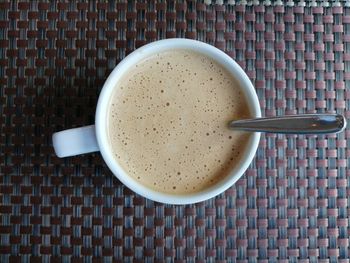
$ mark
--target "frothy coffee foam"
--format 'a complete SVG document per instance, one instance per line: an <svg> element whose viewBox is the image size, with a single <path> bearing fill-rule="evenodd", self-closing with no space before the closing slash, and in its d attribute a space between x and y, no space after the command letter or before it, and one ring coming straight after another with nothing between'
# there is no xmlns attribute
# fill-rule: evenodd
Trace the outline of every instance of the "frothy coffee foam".
<svg viewBox="0 0 350 263"><path fill-rule="evenodd" d="M251 117L245 99L237 82L226 69L208 57L191 51L181 50L174 50L157 54L135 65L123 78L118 85L110 101L111 105L109 115L108 134L116 160L127 173L142 184L157 191L178 194L197 192L209 187L227 175L240 157L249 138L249 134L227 129L228 120Z"/></svg>

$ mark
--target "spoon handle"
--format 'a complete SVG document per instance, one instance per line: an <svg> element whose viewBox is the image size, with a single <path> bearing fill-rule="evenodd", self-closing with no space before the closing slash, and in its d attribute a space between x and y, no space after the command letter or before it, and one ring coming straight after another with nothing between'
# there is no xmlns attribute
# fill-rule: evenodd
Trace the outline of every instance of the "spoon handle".
<svg viewBox="0 0 350 263"><path fill-rule="evenodd" d="M232 121L228 124L230 129L239 130L262 132L293 134L313 134L332 133L336 133L340 132L344 130L346 126L346 120L344 116L339 114L306 114L302 115L291 115L267 118L246 119L242 120Z"/></svg>

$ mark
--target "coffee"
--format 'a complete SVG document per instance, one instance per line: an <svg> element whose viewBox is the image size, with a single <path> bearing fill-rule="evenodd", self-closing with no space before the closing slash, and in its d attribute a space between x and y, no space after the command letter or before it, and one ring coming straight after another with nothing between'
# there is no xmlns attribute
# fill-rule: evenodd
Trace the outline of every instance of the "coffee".
<svg viewBox="0 0 350 263"><path fill-rule="evenodd" d="M215 184L229 174L240 159L246 147L250 134L242 132L229 130L226 124L231 120L251 117L245 97L237 81L224 67L205 55L191 51L178 49L159 53L137 63L119 81L111 98L108 116L108 135L111 147L117 161L125 172L140 183L156 191L174 194L182 194L198 192Z"/></svg>

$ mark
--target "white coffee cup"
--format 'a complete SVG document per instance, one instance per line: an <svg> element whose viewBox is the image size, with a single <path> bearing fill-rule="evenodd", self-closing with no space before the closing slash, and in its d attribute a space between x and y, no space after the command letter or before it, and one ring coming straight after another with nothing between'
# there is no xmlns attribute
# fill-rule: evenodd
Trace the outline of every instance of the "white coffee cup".
<svg viewBox="0 0 350 263"><path fill-rule="evenodd" d="M185 39L169 39L153 42L138 49L129 55L116 66L107 79L104 85L98 100L95 119L95 125L61 131L53 134L53 143L54 149L58 157L65 157L97 151L100 151L104 160L109 168L120 181L135 192L145 197L158 202L174 204L186 204L199 202L213 197L223 192L235 183L244 173L253 159L259 143L260 133L252 133L240 160L228 175L216 184L202 191L191 194L173 194L158 192L141 184L130 176L122 169L115 158L107 136L107 120L109 101L114 89L118 86L116 84L126 72L139 61L156 53L168 50L179 49L185 49L199 52L213 59L222 65L236 78L240 85L248 103L248 107L253 117L261 117L261 113L258 98L251 82L246 74L240 66L230 57L220 50L212 46L198 41Z"/></svg>

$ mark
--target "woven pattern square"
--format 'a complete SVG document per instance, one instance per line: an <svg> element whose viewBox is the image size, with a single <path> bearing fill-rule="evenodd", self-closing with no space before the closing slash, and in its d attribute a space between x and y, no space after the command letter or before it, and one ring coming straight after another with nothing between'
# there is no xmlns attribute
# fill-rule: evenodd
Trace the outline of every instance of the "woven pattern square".
<svg viewBox="0 0 350 263"><path fill-rule="evenodd" d="M105 79L118 62L138 47L158 39L177 37L197 39L222 49L243 67L254 83L264 116L304 113L341 113L350 118L350 8L341 6L283 6L206 4L202 1L150 1L145 2L127 1L43 1L0 1L0 146L0 262L54 261L75 262L206 262L277 262L349 262L349 237L350 155L350 130L336 135L304 136L263 134L255 159L243 177L226 192L205 202L184 206L173 206L153 202L135 194L124 186L112 175L98 153L63 159L57 158L53 151L51 137L54 131L92 124L98 95Z"/></svg>

